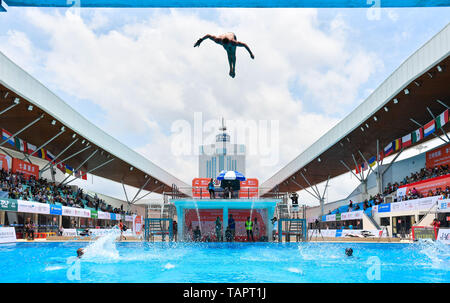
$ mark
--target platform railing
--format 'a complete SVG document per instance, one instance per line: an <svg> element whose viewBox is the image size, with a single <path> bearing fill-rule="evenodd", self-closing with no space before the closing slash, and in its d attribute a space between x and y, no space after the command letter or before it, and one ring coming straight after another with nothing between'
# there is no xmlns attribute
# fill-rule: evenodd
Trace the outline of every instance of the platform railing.
<svg viewBox="0 0 450 303"><path fill-rule="evenodd" d="M259 187L242 187L238 190L228 191L220 187L216 186L214 192L213 198L211 198L210 193L207 186L194 186L192 187L183 187L177 188L179 194L175 194L171 192L165 192L164 194L165 198L164 202L167 203L171 199L191 199L193 198L205 200L216 199L282 199L284 200L287 195L286 193L268 192L267 188Z"/></svg>

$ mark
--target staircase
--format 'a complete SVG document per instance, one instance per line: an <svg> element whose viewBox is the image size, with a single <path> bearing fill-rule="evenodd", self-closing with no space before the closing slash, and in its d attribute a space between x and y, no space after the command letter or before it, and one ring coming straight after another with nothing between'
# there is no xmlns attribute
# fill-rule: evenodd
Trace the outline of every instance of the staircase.
<svg viewBox="0 0 450 303"><path fill-rule="evenodd" d="M290 235L295 235L296 237L296 242L303 241L305 241L303 233L304 227L304 220L296 220L292 221L289 221L288 223L288 227L287 242L291 241L290 240Z"/></svg>

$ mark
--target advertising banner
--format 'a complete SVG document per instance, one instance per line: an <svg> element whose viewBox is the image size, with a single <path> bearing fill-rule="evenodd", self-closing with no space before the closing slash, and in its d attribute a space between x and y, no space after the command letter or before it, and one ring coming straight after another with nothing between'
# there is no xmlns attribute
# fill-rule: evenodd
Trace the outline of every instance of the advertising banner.
<svg viewBox="0 0 450 303"><path fill-rule="evenodd" d="M113 213L108 214L110 215L110 220L116 220L116 215L117 214Z"/></svg>
<svg viewBox="0 0 450 303"><path fill-rule="evenodd" d="M450 244L450 229L448 228L440 228L438 232L437 240L442 242L446 244Z"/></svg>
<svg viewBox="0 0 450 303"><path fill-rule="evenodd" d="M378 213L396 212L415 211L427 211L437 204L442 198L441 196L435 196L429 197L419 199L383 204L378 204L377 208L373 208L373 211L378 211Z"/></svg>
<svg viewBox="0 0 450 303"><path fill-rule="evenodd" d="M133 215L133 229L135 233L136 234L140 234L142 231L142 225L143 219L142 221L142 216Z"/></svg>
<svg viewBox="0 0 450 303"><path fill-rule="evenodd" d="M324 216L324 220L322 221L332 221L351 220L362 219L363 215L363 211L362 210L360 211L356 211L348 212L337 214L335 214Z"/></svg>
<svg viewBox="0 0 450 303"><path fill-rule="evenodd" d="M0 227L0 243L12 243L16 242L16 237L15 228L13 227Z"/></svg>
<svg viewBox="0 0 450 303"><path fill-rule="evenodd" d="M334 214L330 215L325 216L325 221L336 221L336 215Z"/></svg>
<svg viewBox="0 0 450 303"><path fill-rule="evenodd" d="M18 205L17 200L16 200L4 198L2 199L0 199L0 210L5 211L17 211L18 209Z"/></svg>
<svg viewBox="0 0 450 303"><path fill-rule="evenodd" d="M29 178L32 174L37 180L39 177L39 166L34 164L29 163L20 159L14 158L12 160L12 172L17 173L23 173L26 178Z"/></svg>
<svg viewBox="0 0 450 303"><path fill-rule="evenodd" d="M62 215L65 216L82 217L86 218L90 218L91 217L90 210L86 209L70 207L62 206Z"/></svg>
<svg viewBox="0 0 450 303"><path fill-rule="evenodd" d="M91 210L91 218L93 219L97 219L98 217L98 212L95 210Z"/></svg>
<svg viewBox="0 0 450 303"><path fill-rule="evenodd" d="M110 214L108 212L98 211L98 219L105 219L110 220L111 218Z"/></svg>
<svg viewBox="0 0 450 303"><path fill-rule="evenodd" d="M114 233L112 234L117 234L118 237L120 235L120 231L117 229L89 229L89 231L93 237L102 236L108 235ZM132 236L133 234L131 229L127 229L123 234L125 236Z"/></svg>
<svg viewBox="0 0 450 303"><path fill-rule="evenodd" d="M62 236L69 237L74 237L78 236L77 231L76 229L64 229L62 235Z"/></svg>
<svg viewBox="0 0 450 303"><path fill-rule="evenodd" d="M446 186L450 186L450 175L444 175L446 176L442 176L429 179L422 181L417 182L406 185L400 186L399 190L403 190L407 193L414 188L420 193L425 196L426 196L429 190L435 191L437 187L441 187L444 191L446 187Z"/></svg>
<svg viewBox="0 0 450 303"><path fill-rule="evenodd" d="M239 197L247 198L248 197L252 198L253 197L258 197L258 189L259 183L258 179L254 178L249 178L245 181L241 181L240 185L241 189L239 193ZM193 197L198 198L201 196L203 198L209 198L208 185L210 181L210 178L194 178L192 181L192 187ZM214 180L216 186L220 186L220 181Z"/></svg>
<svg viewBox="0 0 450 303"><path fill-rule="evenodd" d="M50 205L50 214L55 215L62 215L62 206L60 205Z"/></svg>
<svg viewBox="0 0 450 303"><path fill-rule="evenodd" d="M311 230L308 230L308 237L320 237L329 238L348 237L346 238L353 237L358 237L362 238L367 237L367 238L376 237L387 237L386 230L356 230L348 229L340 230L330 229L320 230L315 229Z"/></svg>
<svg viewBox="0 0 450 303"><path fill-rule="evenodd" d="M361 210L359 211L355 211L343 213L341 213L341 220L349 220L362 219L363 215L363 211Z"/></svg>
<svg viewBox="0 0 450 303"><path fill-rule="evenodd" d="M442 165L446 165L450 164L450 144L447 144L447 145L440 147L430 151L426 152L426 168L430 168Z"/></svg>
<svg viewBox="0 0 450 303"><path fill-rule="evenodd" d="M1 168L2 168L6 171L9 171L12 167L12 158L10 156L2 154L0 154Z"/></svg>
<svg viewBox="0 0 450 303"><path fill-rule="evenodd" d="M133 216L126 215L125 217L125 221L128 222L133 222Z"/></svg>
<svg viewBox="0 0 450 303"><path fill-rule="evenodd" d="M50 214L50 205L46 203L33 202L29 201L21 200L17 200L18 204L17 212L31 213L46 214Z"/></svg>
<svg viewBox="0 0 450 303"><path fill-rule="evenodd" d="M438 201L438 212L450 212L450 199L446 199Z"/></svg>

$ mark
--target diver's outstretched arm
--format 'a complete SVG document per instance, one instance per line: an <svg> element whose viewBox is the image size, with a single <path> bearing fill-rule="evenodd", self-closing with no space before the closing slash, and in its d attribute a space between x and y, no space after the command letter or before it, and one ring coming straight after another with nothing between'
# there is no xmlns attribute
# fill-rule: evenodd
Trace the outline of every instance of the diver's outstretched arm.
<svg viewBox="0 0 450 303"><path fill-rule="evenodd" d="M219 39L215 36L208 34L203 37L197 40L197 41L194 46L195 47L201 46L200 45L203 40L210 39L214 41L214 42L218 42Z"/></svg>
<svg viewBox="0 0 450 303"><path fill-rule="evenodd" d="M246 48L246 49L249 53L252 59L254 59L254 56L247 44L246 44L242 42L237 42L236 45L237 46L243 47Z"/></svg>

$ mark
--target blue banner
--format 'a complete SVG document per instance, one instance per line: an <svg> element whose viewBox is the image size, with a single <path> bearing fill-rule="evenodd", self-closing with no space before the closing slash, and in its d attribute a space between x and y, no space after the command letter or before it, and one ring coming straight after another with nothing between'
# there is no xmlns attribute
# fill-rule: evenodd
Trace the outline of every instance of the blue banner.
<svg viewBox="0 0 450 303"><path fill-rule="evenodd" d="M388 204L382 204L378 205L378 210L379 214L381 212L390 212L391 210L391 205L390 203Z"/></svg>
<svg viewBox="0 0 450 303"><path fill-rule="evenodd" d="M55 215L62 215L62 206L58 205L50 205L50 214Z"/></svg>
<svg viewBox="0 0 450 303"><path fill-rule="evenodd" d="M110 216L111 220L116 220L116 215L114 213L110 213Z"/></svg>
<svg viewBox="0 0 450 303"><path fill-rule="evenodd" d="M363 0L301 0L235 0L141 0L85 0L76 2L64 0L6 0L7 6L23 6L27 7L31 6L40 7L71 7L75 6L86 7L136 7L140 8L145 7L242 7L284 7L288 8L297 7L330 8L349 7L353 8L357 7L362 8L393 7L423 7L448 6L448 0L432 0L428 1L418 0L384 0L380 2Z"/></svg>
<svg viewBox="0 0 450 303"><path fill-rule="evenodd" d="M342 230L336 230L336 237L341 237L342 235Z"/></svg>

